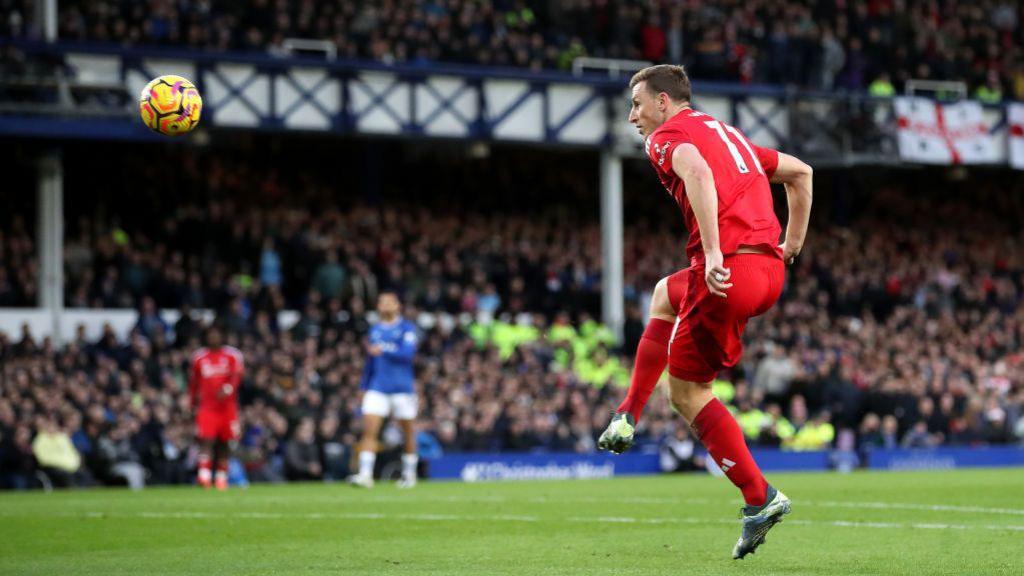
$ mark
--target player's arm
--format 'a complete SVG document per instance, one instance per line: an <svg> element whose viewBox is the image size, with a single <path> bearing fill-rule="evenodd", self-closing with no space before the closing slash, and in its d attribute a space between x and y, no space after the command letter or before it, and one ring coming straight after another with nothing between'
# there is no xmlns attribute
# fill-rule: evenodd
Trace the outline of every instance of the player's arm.
<svg viewBox="0 0 1024 576"><path fill-rule="evenodd" d="M198 400L200 381L200 375L198 359L193 359L192 362L188 387L188 393L191 409L194 410L198 407Z"/></svg>
<svg viewBox="0 0 1024 576"><path fill-rule="evenodd" d="M359 388L362 393L369 389L370 384L374 374L374 362L371 357L367 357L364 361L364 365Z"/></svg>
<svg viewBox="0 0 1024 576"><path fill-rule="evenodd" d="M240 351L232 353L235 361L235 367L232 373L227 386L222 392L222 397L229 397L239 391L243 375L244 375L244 360Z"/></svg>
<svg viewBox="0 0 1024 576"><path fill-rule="evenodd" d="M396 346L387 350L383 351L383 355L391 360L403 362L412 362L416 352L418 344L418 337L414 331L410 330L404 332Z"/></svg>
<svg viewBox="0 0 1024 576"><path fill-rule="evenodd" d="M780 183L784 184L787 196L788 210L788 221L782 246L784 262L791 264L793 260L801 251L804 244L808 227L813 195L813 171L811 167L794 156L778 152L778 164L770 179L772 183Z"/></svg>
<svg viewBox="0 0 1024 576"><path fill-rule="evenodd" d="M688 198L698 223L705 260L705 279L711 293L721 297L726 297L725 291L733 285L727 282L731 272L724 267L720 244L718 220L718 197L711 169L694 144L684 143L677 146L672 153L672 169L683 180Z"/></svg>
<svg viewBox="0 0 1024 576"><path fill-rule="evenodd" d="M375 334L371 331L370 335L365 344L367 354L364 360L364 364L360 384L360 391L364 392L369 389L375 374L376 363L375 358L380 356L381 352L379 344L375 342Z"/></svg>

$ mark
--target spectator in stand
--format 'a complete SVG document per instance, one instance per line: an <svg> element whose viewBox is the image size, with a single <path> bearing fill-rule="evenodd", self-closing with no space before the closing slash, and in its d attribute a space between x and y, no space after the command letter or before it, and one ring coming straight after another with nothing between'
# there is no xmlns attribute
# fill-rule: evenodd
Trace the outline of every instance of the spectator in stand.
<svg viewBox="0 0 1024 576"><path fill-rule="evenodd" d="M106 432L101 434L97 441L97 454L94 472L104 483L126 485L135 491L145 487L147 471L140 462L141 456L136 446L132 442L133 436L138 430L137 423L134 419L128 418L111 426Z"/></svg>
<svg viewBox="0 0 1024 576"><path fill-rule="evenodd" d="M219 52L230 50L261 51L277 56L286 55L285 38L321 39L333 45L340 57L422 66L450 63L519 67L534 70L570 67L577 56L641 59L689 65L698 79L796 84L823 89L865 90L868 81L886 73L898 91L909 78L964 81L985 101L997 101L1020 76L1024 30L1018 4L995 0L931 2L927 0L835 3L827 0L764 2L718 0L708 3L577 2L496 2L492 0L438 2L425 5L414 0L301 3L221 1L210 7L195 0L175 2L158 11L135 9L135 5L104 0L68 0L60 3L59 36L63 39L127 45L161 45ZM0 3L0 20L6 22L5 36L29 38L38 28L30 3ZM8 66L15 70L25 65L13 56Z"/></svg>
<svg viewBox="0 0 1024 576"><path fill-rule="evenodd" d="M323 475L323 470L321 462L319 449L316 442L314 423L311 418L303 418L298 424L292 437L285 445L284 457L286 477L290 480L319 480Z"/></svg>
<svg viewBox="0 0 1024 576"><path fill-rule="evenodd" d="M150 340L152 340L157 337L163 337L167 334L168 327L167 323L161 318L156 308L156 304L152 297L147 296L142 298L141 302L141 306L138 312L138 318L136 329L141 335Z"/></svg>
<svg viewBox="0 0 1024 576"><path fill-rule="evenodd" d="M77 476L81 466L81 456L75 448L67 432L61 429L55 419L51 418L41 418L40 426L31 445L32 453L42 472L46 474L54 485L58 487L73 487L79 484Z"/></svg>
<svg viewBox="0 0 1024 576"><path fill-rule="evenodd" d="M763 392L765 398L771 401L781 402L785 400L785 395L793 378L797 372L797 368L795 362L787 356L787 350L782 345L773 345L769 356L765 358L759 363L754 378L754 386Z"/></svg>
<svg viewBox="0 0 1024 576"><path fill-rule="evenodd" d="M885 447L885 439L882 434L881 429L881 421L877 415L873 413L867 413L860 425L858 432L858 440L857 451L862 454L862 459L866 459L866 454L872 450Z"/></svg>
<svg viewBox="0 0 1024 576"><path fill-rule="evenodd" d="M354 443L356 436L348 435L340 429L339 420L335 415L329 412L320 422L317 433L318 448L320 453L320 459L323 464L323 479L328 480L340 480L349 476L348 463L350 455L347 447Z"/></svg>
<svg viewBox="0 0 1024 576"><path fill-rule="evenodd" d="M830 414L826 411L821 411L811 420L797 427L795 433L783 446L793 450L825 450L829 448L835 438L835 430L830 421Z"/></svg>
<svg viewBox="0 0 1024 576"><path fill-rule="evenodd" d="M939 442L939 439L928 433L927 427L927 423L923 421L918 421L904 436L901 443L901 447L906 448L928 448L936 446Z"/></svg>
<svg viewBox="0 0 1024 576"><path fill-rule="evenodd" d="M279 254L275 248L275 242L273 237L268 236L264 240L260 260L259 271L259 280L262 285L270 287L278 287L283 283L282 262Z"/></svg>
<svg viewBox="0 0 1024 576"><path fill-rule="evenodd" d="M881 446L887 449L893 449L899 446L899 440L898 422L895 416L890 414L885 416L882 420L881 435Z"/></svg>
<svg viewBox="0 0 1024 576"><path fill-rule="evenodd" d="M325 261L318 267L314 275L313 282L313 288L317 290L322 297L326 299L331 299L341 297L344 285L345 275L344 270L338 261L338 255L336 251L331 250L327 252Z"/></svg>
<svg viewBox="0 0 1024 576"><path fill-rule="evenodd" d="M696 445L690 435L688 426L678 424L674 429L674 433L663 440L659 449L659 464L662 472L683 472L699 470L703 470L705 465L704 459L696 450Z"/></svg>
<svg viewBox="0 0 1024 576"><path fill-rule="evenodd" d="M0 467L3 471L4 487L14 489L26 489L32 486L36 481L35 474L37 470L37 465L32 444L32 433L27 425L19 425L13 429L9 438L4 438L4 443L0 445L0 455L3 459Z"/></svg>

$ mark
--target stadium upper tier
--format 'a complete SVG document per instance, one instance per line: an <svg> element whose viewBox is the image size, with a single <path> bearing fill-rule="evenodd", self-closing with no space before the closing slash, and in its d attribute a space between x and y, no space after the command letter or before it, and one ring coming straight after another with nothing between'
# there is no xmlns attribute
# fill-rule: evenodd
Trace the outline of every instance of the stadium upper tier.
<svg viewBox="0 0 1024 576"><path fill-rule="evenodd" d="M427 66L439 62L510 66L532 69L567 69L575 58L583 55L687 64L694 78L749 83L793 84L815 89L870 90L885 94L912 78L964 81L974 96L989 103L1008 97L1024 99L1022 4L1018 1L998 0L964 1L888 0L837 3L831 0L718 0L711 2L656 2L597 0L422 0L290 2L267 0L118 2L109 0L63 0L59 1L59 36L63 39L134 45L163 45L216 51L245 50L282 54L288 38L327 40L339 56ZM31 0L3 0L0 5L5 36L39 36Z"/></svg>

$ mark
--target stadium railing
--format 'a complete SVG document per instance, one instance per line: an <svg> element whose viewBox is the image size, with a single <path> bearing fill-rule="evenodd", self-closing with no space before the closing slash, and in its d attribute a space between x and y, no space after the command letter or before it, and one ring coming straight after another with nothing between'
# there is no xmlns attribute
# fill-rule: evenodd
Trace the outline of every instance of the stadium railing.
<svg viewBox="0 0 1024 576"><path fill-rule="evenodd" d="M41 60L67 76L68 82L90 92L87 98L53 98L50 104L3 107L11 92L0 90L0 135L29 136L141 139L157 138L136 121L132 97L153 77L171 72L195 80L205 99L203 124L221 129L244 128L265 130L501 141L590 148L612 148L623 154L640 155L640 141L628 120L627 75L609 77L608 73L582 74L446 64L414 65L386 65L378 62L245 53L217 53L158 48L126 48L110 45L6 41L0 47L22 51L28 61ZM863 93L816 92L778 86L707 83L694 81L695 106L742 129L756 144L789 150L819 165L895 164L896 119L891 98L875 98ZM985 122L991 133L1007 132L1006 106L985 106ZM37 87L46 92L45 80Z"/></svg>

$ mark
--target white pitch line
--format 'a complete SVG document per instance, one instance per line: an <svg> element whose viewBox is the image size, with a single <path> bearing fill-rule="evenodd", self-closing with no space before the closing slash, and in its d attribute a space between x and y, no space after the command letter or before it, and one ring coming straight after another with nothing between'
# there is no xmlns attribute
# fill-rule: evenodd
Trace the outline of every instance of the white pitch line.
<svg viewBox="0 0 1024 576"><path fill-rule="evenodd" d="M861 502L839 501L801 501L799 503L816 506L852 508L895 509L950 512L1014 515L1024 516L1024 509L1006 508L995 508L971 506L944 505L890 502Z"/></svg>
<svg viewBox="0 0 1024 576"><path fill-rule="evenodd" d="M741 501L730 499L684 498L669 498L630 496L617 498L575 497L562 498L536 497L521 499L496 496L434 496L415 499L417 503L512 503L543 504L555 501L563 503L579 503L677 505L695 505L719 504L742 505ZM968 514L990 514L1024 516L1024 508L1003 508L900 502L807 500L798 499L794 501L800 505L857 509L874 509L885 510L889 509L946 512ZM371 496L367 498L302 498L302 503L327 503L338 504L351 502L364 503L408 503L414 500L408 498L383 496ZM95 504L95 500L75 499L67 499L64 504ZM276 503L293 503L297 500L275 498L262 501Z"/></svg>
<svg viewBox="0 0 1024 576"><path fill-rule="evenodd" d="M616 498L580 497L557 498L539 497L520 499L501 497L447 496L421 499L417 502L471 503L482 502L505 503L548 503L554 500L561 502L599 503L658 504L672 505L711 504L723 503L741 505L741 501L729 499L717 500L705 498L672 498L633 496ZM865 501L819 501L799 499L795 501L801 505L850 508L891 509L948 512L971 514L994 514L1024 516L1024 509L1016 508L1002 508L899 502ZM375 496L359 502L404 503L411 500L398 497Z"/></svg>
<svg viewBox="0 0 1024 576"><path fill-rule="evenodd" d="M433 522L474 521L494 521L535 523L547 520L592 524L624 523L629 524L682 524L705 525L710 523L736 525L738 520L683 517L678 518L615 516L576 516L547 519L536 516L512 515L403 514L365 513L284 513L244 512L221 514L194 511L148 512L121 514L91 511L83 513L65 513L49 514L44 516L97 518L120 517L136 517L150 519L253 519L257 520L274 519L343 520L399 520ZM1024 525L972 525L945 523L910 523L828 520L786 519L789 524L869 529L971 530L980 530L1024 532ZM4 511L0 515L6 517L23 516Z"/></svg>
<svg viewBox="0 0 1024 576"><path fill-rule="evenodd" d="M794 501L801 505L848 508L893 509L947 512L1013 515L1024 516L1024 509L1014 508L1003 508L915 503L870 501L866 502L850 501L819 501L798 499ZM645 504L706 504L725 503L743 505L740 500L712 500L705 498L662 498L626 497L617 499L604 499L592 498L578 499L570 498L559 500L563 502L574 502L578 501L589 502Z"/></svg>
<svg viewBox="0 0 1024 576"><path fill-rule="evenodd" d="M804 520L799 519L787 519L784 523L814 526L828 526L858 528L905 529L909 528L923 529L968 530L974 529L995 530L1024 531L1024 526L1016 525L978 525L918 523L868 522L837 520L833 521ZM736 525L738 520L689 518L645 518L623 517L576 517L565 518L571 522L591 522L653 524L706 524L711 523Z"/></svg>

